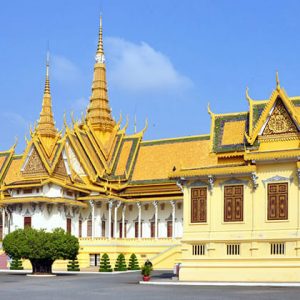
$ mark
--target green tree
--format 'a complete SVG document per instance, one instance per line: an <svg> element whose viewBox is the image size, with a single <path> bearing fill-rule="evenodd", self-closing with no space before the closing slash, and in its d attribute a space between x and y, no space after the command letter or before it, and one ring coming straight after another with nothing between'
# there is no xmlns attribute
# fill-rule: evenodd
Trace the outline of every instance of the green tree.
<svg viewBox="0 0 300 300"><path fill-rule="evenodd" d="M79 247L78 239L60 228L55 229L53 232L47 232L43 229L39 230L29 228L19 229L5 236L3 243L3 248L7 255L14 258L20 258L27 259L31 262L32 268L32 273L52 273L52 266L55 260L60 259L75 259L78 253Z"/></svg>
<svg viewBox="0 0 300 300"><path fill-rule="evenodd" d="M74 259L69 261L67 266L67 270L70 271L80 271L79 263L77 259L77 257Z"/></svg>
<svg viewBox="0 0 300 300"><path fill-rule="evenodd" d="M10 266L10 270L23 270L23 268L22 261L18 258L13 258L11 263Z"/></svg>
<svg viewBox="0 0 300 300"><path fill-rule="evenodd" d="M129 261L128 268L128 270L140 270L140 269L139 265L138 260L135 254L133 254L135 253L131 254Z"/></svg>
<svg viewBox="0 0 300 300"><path fill-rule="evenodd" d="M112 272L112 270L109 257L108 254L104 253L102 256L100 261L100 265L99 272Z"/></svg>
<svg viewBox="0 0 300 300"><path fill-rule="evenodd" d="M127 269L126 265L125 258L124 254L119 254L117 258L114 270L117 271L126 271Z"/></svg>

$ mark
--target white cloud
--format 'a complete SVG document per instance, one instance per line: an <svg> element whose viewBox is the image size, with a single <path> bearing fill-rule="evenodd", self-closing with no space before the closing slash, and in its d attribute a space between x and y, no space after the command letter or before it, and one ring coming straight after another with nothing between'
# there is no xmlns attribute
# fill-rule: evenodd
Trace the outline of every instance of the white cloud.
<svg viewBox="0 0 300 300"><path fill-rule="evenodd" d="M153 90L165 91L185 89L191 86L192 82L189 78L181 74L177 71L168 57L162 53L154 49L146 43L144 42L137 44L118 38L111 37L106 39L105 43L107 51L109 54L111 62L111 68L109 74L109 82L113 85L121 89L132 92L137 92Z"/></svg>
<svg viewBox="0 0 300 300"><path fill-rule="evenodd" d="M72 109L77 112L85 112L85 111L88 106L89 101L86 98L82 97L77 99L72 103Z"/></svg>
<svg viewBox="0 0 300 300"><path fill-rule="evenodd" d="M22 115L12 112L4 112L2 113L1 114L2 118L6 119L7 121L7 122L16 127L26 128L27 130L29 123Z"/></svg>
<svg viewBox="0 0 300 300"><path fill-rule="evenodd" d="M69 82L73 82L79 79L80 77L80 71L78 67L70 60L63 56L59 55L53 55L51 58L51 74L53 78L57 80L65 83Z"/></svg>

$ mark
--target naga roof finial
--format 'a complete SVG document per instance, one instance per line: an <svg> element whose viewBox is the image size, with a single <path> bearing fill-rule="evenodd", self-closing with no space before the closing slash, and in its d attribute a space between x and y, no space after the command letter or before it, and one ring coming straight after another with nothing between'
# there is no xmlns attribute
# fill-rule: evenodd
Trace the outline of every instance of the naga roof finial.
<svg viewBox="0 0 300 300"><path fill-rule="evenodd" d="M215 114L211 111L210 104L208 101L207 110L208 112L211 117Z"/></svg>

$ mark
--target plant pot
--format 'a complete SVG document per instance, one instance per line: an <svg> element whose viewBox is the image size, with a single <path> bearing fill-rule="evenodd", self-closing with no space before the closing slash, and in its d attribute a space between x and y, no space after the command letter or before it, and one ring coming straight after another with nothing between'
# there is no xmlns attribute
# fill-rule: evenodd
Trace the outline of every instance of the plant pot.
<svg viewBox="0 0 300 300"><path fill-rule="evenodd" d="M143 281L149 281L150 280L150 276L144 275L143 276Z"/></svg>

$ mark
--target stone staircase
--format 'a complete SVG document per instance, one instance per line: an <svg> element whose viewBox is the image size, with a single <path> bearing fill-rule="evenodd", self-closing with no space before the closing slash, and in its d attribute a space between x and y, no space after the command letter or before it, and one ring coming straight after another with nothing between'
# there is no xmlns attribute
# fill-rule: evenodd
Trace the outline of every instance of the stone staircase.
<svg viewBox="0 0 300 300"><path fill-rule="evenodd" d="M176 260L180 260L181 256L181 244L176 244L178 245L173 245L161 252L150 258L150 261L153 263L154 269L169 269L171 265L172 266L177 262L179 262Z"/></svg>

